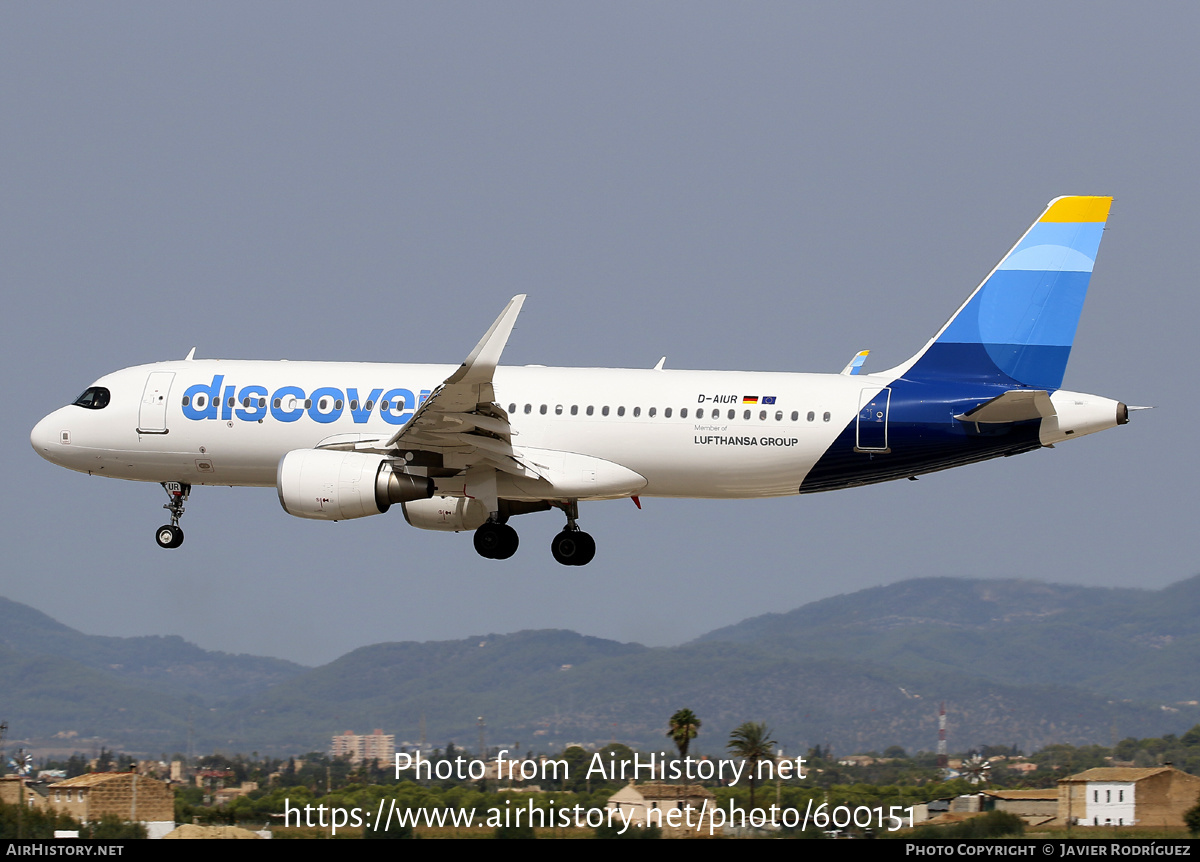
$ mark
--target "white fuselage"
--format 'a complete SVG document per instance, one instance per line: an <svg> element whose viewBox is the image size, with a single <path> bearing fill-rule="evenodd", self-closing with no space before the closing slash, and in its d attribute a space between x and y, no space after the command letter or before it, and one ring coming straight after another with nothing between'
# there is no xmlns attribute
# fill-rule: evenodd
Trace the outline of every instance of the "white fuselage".
<svg viewBox="0 0 1200 862"><path fill-rule="evenodd" d="M641 496L743 498L797 494L807 472L857 413L863 390L884 388L886 378L819 374L531 367L500 367L494 374L495 401L509 414L513 448L575 453L621 465L646 479ZM34 447L49 460L78 471L133 480L233 486L275 486L279 460L291 450L315 448L331 438L352 435L386 440L408 421L413 409L455 369L450 365L192 360L125 368L95 382L111 391L111 403L98 411L70 405L51 413L33 430ZM387 412L379 403L390 395Z"/></svg>

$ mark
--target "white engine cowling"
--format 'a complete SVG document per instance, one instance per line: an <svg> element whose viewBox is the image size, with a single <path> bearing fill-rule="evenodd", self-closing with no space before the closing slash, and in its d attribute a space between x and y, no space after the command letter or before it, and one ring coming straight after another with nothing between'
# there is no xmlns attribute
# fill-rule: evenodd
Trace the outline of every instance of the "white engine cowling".
<svg viewBox="0 0 1200 862"><path fill-rule="evenodd" d="M489 515L486 506L478 500L467 497L438 497L403 502L402 507L405 518L410 525L421 529L443 531L474 531L486 521Z"/></svg>
<svg viewBox="0 0 1200 862"><path fill-rule="evenodd" d="M333 450L301 449L287 453L280 461L277 472L277 491L284 510L297 517L336 521L384 513L392 504L431 497L434 485L428 478L414 476L394 470L390 459L383 456Z"/></svg>

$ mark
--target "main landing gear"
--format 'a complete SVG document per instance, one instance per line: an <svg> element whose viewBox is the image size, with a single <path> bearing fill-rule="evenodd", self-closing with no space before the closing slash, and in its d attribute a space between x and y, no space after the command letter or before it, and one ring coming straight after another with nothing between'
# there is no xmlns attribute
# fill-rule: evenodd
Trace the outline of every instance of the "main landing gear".
<svg viewBox="0 0 1200 862"><path fill-rule="evenodd" d="M551 551L555 560L562 565L581 566L591 562L595 555L596 547L594 539L577 526L578 509L576 500L565 504L554 504L565 511L568 525L551 541ZM519 547L519 537L515 530L500 518L507 518L501 513L496 520L490 520L475 530L473 542L476 551L485 558L502 560L512 557Z"/></svg>
<svg viewBox="0 0 1200 862"><path fill-rule="evenodd" d="M556 561L563 565L574 566L583 566L590 562L594 557L596 549L595 541L590 535L577 527L573 528L568 527L555 536L551 544L551 551Z"/></svg>
<svg viewBox="0 0 1200 862"><path fill-rule="evenodd" d="M594 539L587 533L581 530L577 525L578 511L577 501L572 501L562 507L567 515L567 526L551 541L551 551L555 560L562 565L581 566L588 564L595 557L596 545Z"/></svg>
<svg viewBox="0 0 1200 862"><path fill-rule="evenodd" d="M474 547L481 556L491 559L508 559L514 555L519 545L519 537L516 531L507 524L489 520L477 529L474 535Z"/></svg>
<svg viewBox="0 0 1200 862"><path fill-rule="evenodd" d="M190 494L190 484L175 482L162 482L161 485L168 495L169 502L162 507L169 511L171 516L171 523L158 528L155 536L157 544L163 548L177 548L183 544L184 534L178 524L184 510L183 504Z"/></svg>

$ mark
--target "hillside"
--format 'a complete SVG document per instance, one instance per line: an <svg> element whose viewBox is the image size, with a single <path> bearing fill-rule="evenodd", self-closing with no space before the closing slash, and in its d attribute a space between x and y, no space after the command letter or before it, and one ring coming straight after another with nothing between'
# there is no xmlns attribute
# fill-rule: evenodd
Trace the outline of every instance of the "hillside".
<svg viewBox="0 0 1200 862"><path fill-rule="evenodd" d="M425 733L432 744L475 747L482 715L489 742L523 750L556 751L569 742L603 743L614 739L649 748L666 747L666 718L681 706L694 710L705 722L697 750L718 753L729 730L746 720L767 721L788 752L819 744L843 752L901 745L911 750L934 748L938 703L947 702L953 747L1013 743L1028 751L1052 743L1111 742L1113 736L1154 736L1182 732L1200 720L1200 577L1158 591L1092 588L1027 581L927 578L870 589L743 621L677 647L654 649L557 630L482 635L454 641L378 644L356 650L323 667L308 669L277 660L210 652L173 637L104 638L81 634L28 607L0 599L0 676L11 737L46 747L71 745L75 739L153 755L185 748L190 721L197 750L221 749L289 754L326 748L334 732L380 728L412 743Z"/></svg>

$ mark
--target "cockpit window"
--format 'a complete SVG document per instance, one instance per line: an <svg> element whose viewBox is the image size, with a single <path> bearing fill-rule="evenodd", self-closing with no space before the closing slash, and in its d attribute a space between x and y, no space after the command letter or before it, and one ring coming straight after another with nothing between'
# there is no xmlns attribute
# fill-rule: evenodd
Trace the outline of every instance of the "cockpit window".
<svg viewBox="0 0 1200 862"><path fill-rule="evenodd" d="M90 409L103 409L109 404L110 398L110 391L104 387L89 387L74 403L74 405Z"/></svg>

